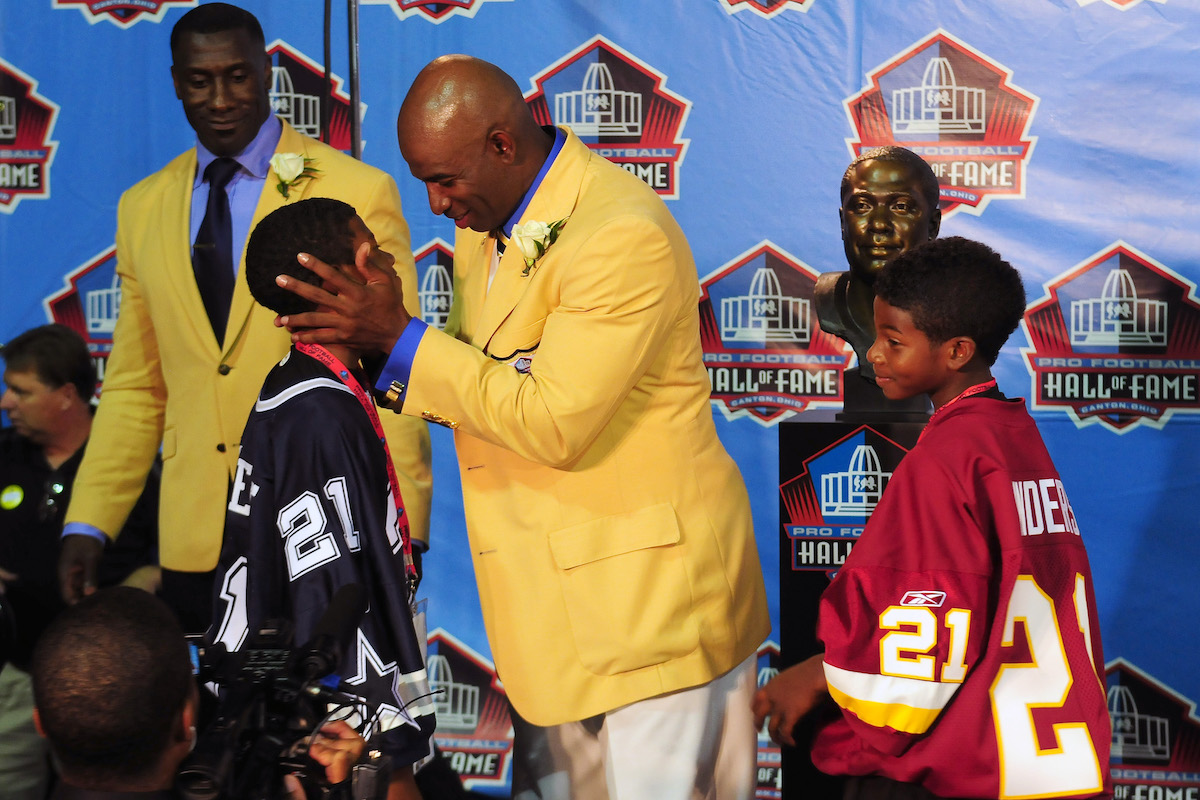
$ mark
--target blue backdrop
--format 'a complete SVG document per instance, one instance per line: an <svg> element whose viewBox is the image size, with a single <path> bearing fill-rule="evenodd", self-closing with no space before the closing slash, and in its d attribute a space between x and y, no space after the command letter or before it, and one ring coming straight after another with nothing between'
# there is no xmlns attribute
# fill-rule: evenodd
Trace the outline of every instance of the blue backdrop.
<svg viewBox="0 0 1200 800"><path fill-rule="evenodd" d="M780 515L778 425L828 418L840 406L842 370L852 364L848 351L818 331L809 302L816 273L845 269L837 219L839 176L861 147L896 142L923 152L942 180L943 233L989 242L1022 271L1030 302L1025 324L1010 340L996 367L1002 390L1028 399L1065 482L1091 555L1107 657L1120 797L1192 797L1200 783L1200 743L1193 703L1200 695L1197 497L1200 313L1194 285L1200 275L1200 164L1194 143L1200 128L1200 9L1186 0L908 0L904 3L800 0L363 0L359 13L364 160L397 176L432 314L449 272L454 226L430 214L422 186L410 177L395 144L394 115L417 69L439 54L462 51L496 62L517 79L542 120L571 126L591 145L656 187L690 238L703 290L704 333L720 433L749 485L774 619L781 613L776 585ZM0 340L55 318L85 331L100 362L107 353L114 300L112 245L118 195L194 142L169 81L168 30L195 0L4 0L0 7ZM470 784L499 794L507 787L508 732L470 574L452 440L440 427L434 432L433 550L426 561L432 671L446 689L441 742ZM322 60L322 4L316 0L242 0L260 18L276 60L275 107L300 127L314 123ZM334 3L332 70L343 82L349 73L345 7ZM345 84L333 98L334 143L349 150ZM763 797L777 793L777 754L764 744L760 773ZM762 662L769 671L776 648L767 642Z"/></svg>

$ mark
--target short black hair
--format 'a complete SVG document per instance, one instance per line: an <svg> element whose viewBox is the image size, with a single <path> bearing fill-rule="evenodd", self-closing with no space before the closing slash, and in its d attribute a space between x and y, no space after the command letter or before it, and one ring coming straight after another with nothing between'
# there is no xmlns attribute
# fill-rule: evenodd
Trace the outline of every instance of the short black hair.
<svg viewBox="0 0 1200 800"><path fill-rule="evenodd" d="M839 196L843 201L848 193L855 169L861 163L868 160L902 163L909 166L917 176L923 196L931 210L938 208L940 201L940 188L938 180L931 167L926 161L913 151L899 146L889 145L869 149L864 151L851 162L843 173Z"/></svg>
<svg viewBox="0 0 1200 800"><path fill-rule="evenodd" d="M903 253L883 267L876 278L874 289L876 296L890 305L908 312L915 327L937 344L958 336L967 336L975 341L978 355L990 366L994 363L1002 346L1021 321L1026 307L1026 295L1020 274L994 250L982 243L960 237L946 237L927 241Z"/></svg>
<svg viewBox="0 0 1200 800"><path fill-rule="evenodd" d="M311 198L282 206L263 218L250 234L246 250L246 279L255 301L282 316L313 310L312 303L278 286L274 279L282 274L316 285L320 278L297 262L298 252L308 253L331 265L349 265L354 263L353 234L350 229L350 221L358 214L353 207L341 201L329 198Z"/></svg>
<svg viewBox="0 0 1200 800"><path fill-rule="evenodd" d="M73 329L61 324L48 324L25 331L0 348L0 357L4 358L8 368L15 371L33 371L46 386L56 389L69 383L74 385L81 399L86 403L92 399L97 379L95 367L83 337Z"/></svg>
<svg viewBox="0 0 1200 800"><path fill-rule="evenodd" d="M118 787L153 776L173 739L172 732L194 688L190 655L179 623L163 601L140 589L120 586L100 590L62 611L46 629L35 647L31 668L34 697L41 724L55 754L71 782L95 788Z"/></svg>
<svg viewBox="0 0 1200 800"><path fill-rule="evenodd" d="M210 34L236 30L245 31L255 43L261 46L265 53L265 37L261 25L255 16L248 11L226 3L215 2L197 6L186 13L175 23L170 36L170 49L174 62L178 45L183 37L190 34Z"/></svg>

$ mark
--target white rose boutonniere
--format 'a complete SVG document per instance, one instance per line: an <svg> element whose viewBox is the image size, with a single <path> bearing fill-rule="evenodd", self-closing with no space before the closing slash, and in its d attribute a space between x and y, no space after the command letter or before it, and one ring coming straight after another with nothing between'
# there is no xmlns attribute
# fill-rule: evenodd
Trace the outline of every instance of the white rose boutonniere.
<svg viewBox="0 0 1200 800"><path fill-rule="evenodd" d="M270 159L270 166L279 179L276 188L284 198L288 198L290 189L302 180L314 177L320 171L313 166L315 159L309 158L297 153L277 153Z"/></svg>
<svg viewBox="0 0 1200 800"><path fill-rule="evenodd" d="M528 276L531 270L548 249L557 239L562 228L567 223L567 217L554 222L531 221L515 225L512 232L511 241L521 252L526 266L522 273L523 276Z"/></svg>

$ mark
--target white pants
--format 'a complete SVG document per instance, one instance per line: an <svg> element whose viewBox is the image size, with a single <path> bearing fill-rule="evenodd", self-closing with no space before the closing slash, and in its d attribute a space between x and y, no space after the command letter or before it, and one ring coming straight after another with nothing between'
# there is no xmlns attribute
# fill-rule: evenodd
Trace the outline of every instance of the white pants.
<svg viewBox="0 0 1200 800"><path fill-rule="evenodd" d="M513 800L747 800L754 796L758 742L750 708L756 685L754 655L730 672L706 684L689 689L640 701L588 719L549 727L531 725L514 712Z"/></svg>

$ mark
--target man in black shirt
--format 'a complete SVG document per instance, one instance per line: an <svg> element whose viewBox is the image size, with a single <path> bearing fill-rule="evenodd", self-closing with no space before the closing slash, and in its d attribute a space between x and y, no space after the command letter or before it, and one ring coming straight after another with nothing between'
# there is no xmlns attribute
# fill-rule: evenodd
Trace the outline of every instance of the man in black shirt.
<svg viewBox="0 0 1200 800"><path fill-rule="evenodd" d="M70 497L72 484L91 430L95 372L84 341L75 331L62 325L44 325L20 334L0 350L5 362L5 390L0 404L11 425L0 430L0 584L6 616L12 625L7 652L0 652L0 779L8 798L42 798L48 776L44 744L32 727L32 698L27 671L30 654L40 634L63 607L56 573L63 516ZM146 488L117 541L111 543L102 560L100 583L105 586L127 580L152 589L155 581L158 486L157 471L152 472Z"/></svg>

